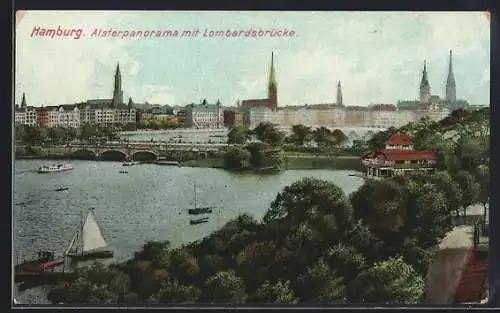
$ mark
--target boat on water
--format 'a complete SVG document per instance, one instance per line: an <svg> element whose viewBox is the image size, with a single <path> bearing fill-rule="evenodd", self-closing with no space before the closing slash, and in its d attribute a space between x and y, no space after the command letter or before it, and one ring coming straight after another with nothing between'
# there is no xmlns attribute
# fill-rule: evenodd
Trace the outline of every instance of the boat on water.
<svg viewBox="0 0 500 313"><path fill-rule="evenodd" d="M209 206L203 207L197 207L197 201L196 192L197 194L196 183L194 186L194 208L188 209L188 214L193 215L206 214L211 214L214 208Z"/></svg>
<svg viewBox="0 0 500 313"><path fill-rule="evenodd" d="M212 207L196 207L198 208L188 209L188 214L193 215L203 214L207 214L212 213L213 209Z"/></svg>
<svg viewBox="0 0 500 313"><path fill-rule="evenodd" d="M50 166L44 165L37 169L38 174L39 173L46 173L59 172L73 170L73 169L72 165L68 164L55 164Z"/></svg>
<svg viewBox="0 0 500 313"><path fill-rule="evenodd" d="M208 217L202 217L204 218L192 219L190 220L190 224L193 225L204 223L207 223L209 219Z"/></svg>
<svg viewBox="0 0 500 313"><path fill-rule="evenodd" d="M128 171L127 171L122 170L120 171L118 172L124 174L128 173Z"/></svg>
<svg viewBox="0 0 500 313"><path fill-rule="evenodd" d="M64 259L55 259L54 252L46 251L38 251L38 258L31 260L26 261L26 260L21 263L16 265L14 269L16 274L22 272L42 272L48 269L50 269L60 265L64 264Z"/></svg>
<svg viewBox="0 0 500 313"><path fill-rule="evenodd" d="M112 250L108 249L108 245L102 234L101 230L98 224L94 212L93 208L88 211L85 219L80 224L79 228L75 233L69 245L64 254L65 256L69 257L73 261L82 261L96 259L112 258L114 254Z"/></svg>
<svg viewBox="0 0 500 313"><path fill-rule="evenodd" d="M122 166L131 166L140 164L140 162L136 161L130 161L126 162L124 162L123 161Z"/></svg>
<svg viewBox="0 0 500 313"><path fill-rule="evenodd" d="M57 192L61 191L65 191L70 189L67 187L61 187L54 190L55 191L59 191Z"/></svg>
<svg viewBox="0 0 500 313"><path fill-rule="evenodd" d="M176 161L160 160L159 160L154 163L158 165L173 166L180 166L180 162Z"/></svg>

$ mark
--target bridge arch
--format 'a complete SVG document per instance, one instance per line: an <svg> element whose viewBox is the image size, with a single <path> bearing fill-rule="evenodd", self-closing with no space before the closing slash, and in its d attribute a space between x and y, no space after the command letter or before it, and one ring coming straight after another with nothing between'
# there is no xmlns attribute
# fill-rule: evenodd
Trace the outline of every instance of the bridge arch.
<svg viewBox="0 0 500 313"><path fill-rule="evenodd" d="M130 157L132 160L139 161L152 161L157 160L159 156L158 153L155 152L150 150L140 150L133 153L131 153Z"/></svg>
<svg viewBox="0 0 500 313"><path fill-rule="evenodd" d="M79 149L74 151L71 153L71 157L75 159L89 160L93 160L97 159L98 155L93 150L82 148L84 149Z"/></svg>
<svg viewBox="0 0 500 313"><path fill-rule="evenodd" d="M106 150L100 153L99 158L100 160L109 161L122 161L126 160L128 156L125 152L120 150L116 150L110 149L111 150Z"/></svg>

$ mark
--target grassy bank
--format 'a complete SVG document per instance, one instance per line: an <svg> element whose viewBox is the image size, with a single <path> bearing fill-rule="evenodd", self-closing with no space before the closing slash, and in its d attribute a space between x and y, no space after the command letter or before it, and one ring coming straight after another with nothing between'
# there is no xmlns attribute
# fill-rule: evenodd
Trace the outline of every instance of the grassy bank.
<svg viewBox="0 0 500 313"><path fill-rule="evenodd" d="M351 170L360 170L361 166L360 157L343 156L317 157L312 155L308 156L302 155L300 157L292 156L285 156L283 162L283 169L290 170L322 169ZM183 166L192 167L219 168L223 168L223 157L213 157L215 158L210 158L191 160L182 163Z"/></svg>
<svg viewBox="0 0 500 313"><path fill-rule="evenodd" d="M285 169L326 169L349 170L361 170L361 161L359 157L345 156L318 157L312 155L308 156L293 157L289 156L284 157L284 161L283 165Z"/></svg>
<svg viewBox="0 0 500 313"><path fill-rule="evenodd" d="M191 160L180 163L183 165L181 166L192 167L213 168L223 168L224 159L221 157L210 157L208 158Z"/></svg>

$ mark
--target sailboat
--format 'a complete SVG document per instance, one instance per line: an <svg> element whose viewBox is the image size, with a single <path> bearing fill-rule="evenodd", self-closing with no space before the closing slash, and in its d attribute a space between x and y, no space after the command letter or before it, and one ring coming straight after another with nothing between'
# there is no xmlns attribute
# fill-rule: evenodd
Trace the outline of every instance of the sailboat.
<svg viewBox="0 0 500 313"><path fill-rule="evenodd" d="M89 210L84 221L82 220L80 227L75 233L69 245L64 254L66 256L76 261L78 260L83 261L85 260L109 258L113 257L113 251L108 249L108 245L105 240L95 217L94 210L93 208Z"/></svg>
<svg viewBox="0 0 500 313"><path fill-rule="evenodd" d="M194 186L194 208L192 209L188 209L188 214L193 215L203 214L207 214L212 213L213 207L197 207L196 190L196 183Z"/></svg>

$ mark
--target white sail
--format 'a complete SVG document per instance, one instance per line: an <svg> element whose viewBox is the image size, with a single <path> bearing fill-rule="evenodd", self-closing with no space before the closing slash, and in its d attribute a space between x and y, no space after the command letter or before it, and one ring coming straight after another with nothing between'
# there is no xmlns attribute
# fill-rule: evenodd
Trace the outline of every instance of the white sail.
<svg viewBox="0 0 500 313"><path fill-rule="evenodd" d="M107 244L103 237L103 236L93 213L90 211L83 226L82 232L83 246L83 252L87 252L108 246Z"/></svg>
<svg viewBox="0 0 500 313"><path fill-rule="evenodd" d="M64 253L64 257L65 256L71 251L74 246L76 242L76 240L78 236L78 232L75 232L75 233L71 241L70 242L69 246L67 248Z"/></svg>

